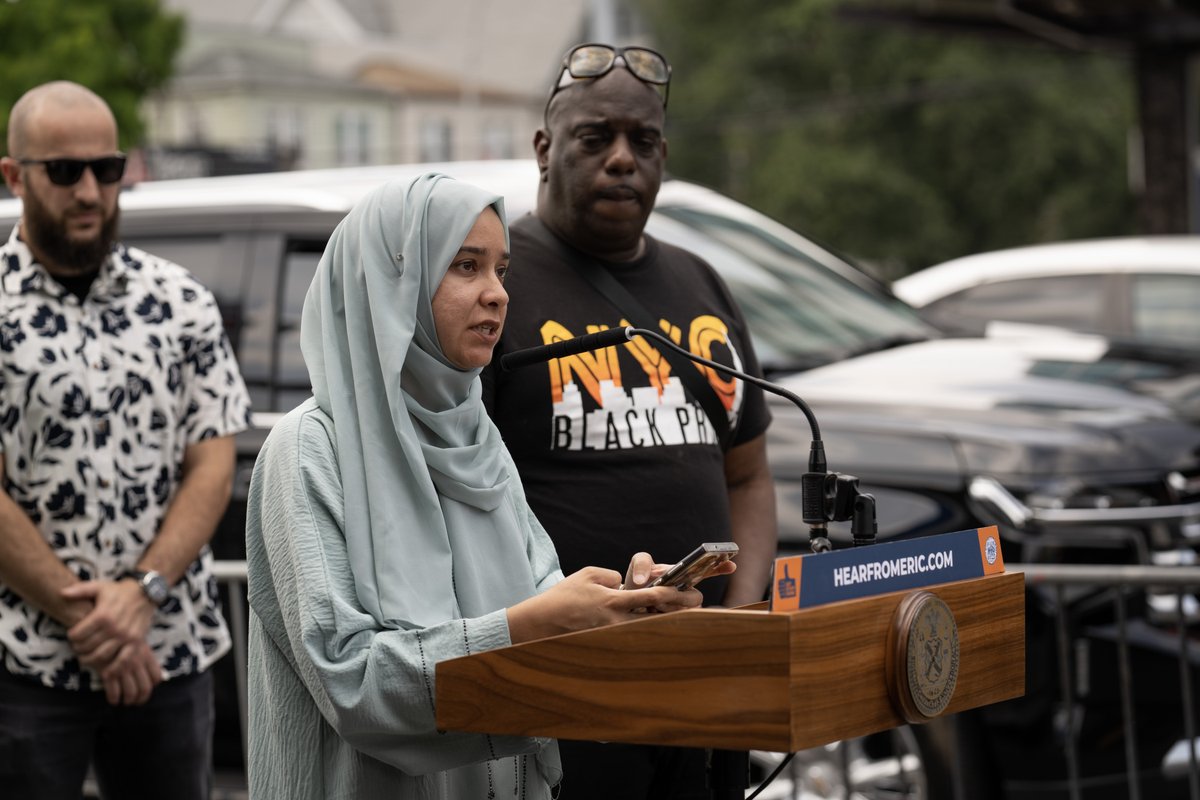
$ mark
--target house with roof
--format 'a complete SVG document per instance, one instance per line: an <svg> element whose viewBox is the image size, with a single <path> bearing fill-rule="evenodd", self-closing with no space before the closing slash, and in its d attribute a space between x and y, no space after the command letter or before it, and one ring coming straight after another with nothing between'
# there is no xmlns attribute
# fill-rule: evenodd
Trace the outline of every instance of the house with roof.
<svg viewBox="0 0 1200 800"><path fill-rule="evenodd" d="M644 40L637 19L620 0L440 0L434 3L411 0L164 0L165 8L183 15L188 29L173 81L146 101L147 141L145 160L148 177L161 178L271 170L432 161L506 158L531 154L532 135L541 122L543 104L564 52L576 42Z"/></svg>

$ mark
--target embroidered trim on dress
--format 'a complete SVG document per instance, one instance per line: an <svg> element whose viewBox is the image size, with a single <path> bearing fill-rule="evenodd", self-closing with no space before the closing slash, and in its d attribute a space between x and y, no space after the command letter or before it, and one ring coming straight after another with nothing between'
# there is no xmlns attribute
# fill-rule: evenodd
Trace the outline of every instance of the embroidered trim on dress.
<svg viewBox="0 0 1200 800"><path fill-rule="evenodd" d="M414 631L418 645L421 662L421 668L428 699L431 707L436 715L436 709L427 664L420 630ZM438 733L445 734L444 730Z"/></svg>

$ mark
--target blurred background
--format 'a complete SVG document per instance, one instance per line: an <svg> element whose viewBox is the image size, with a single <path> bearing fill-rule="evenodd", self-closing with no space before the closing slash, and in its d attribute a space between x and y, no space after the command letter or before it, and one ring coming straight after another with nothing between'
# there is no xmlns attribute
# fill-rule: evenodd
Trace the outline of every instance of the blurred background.
<svg viewBox="0 0 1200 800"><path fill-rule="evenodd" d="M674 66L669 127L672 173L726 192L851 257L888 280L966 253L1044 241L1135 233L1184 233L1196 229L1196 73L1190 56L1200 39L1200 11L1184 0L519 0L90 0L5 0L0 3L0 119L26 88L52 78L74 78L106 96L118 114L125 148L139 156L131 180L354 165L529 156L545 93L565 49L587 40L648 44L662 49Z"/></svg>
<svg viewBox="0 0 1200 800"><path fill-rule="evenodd" d="M272 419L310 393L296 341L301 302L329 233L358 194L397 172L381 168L301 175L300 170L455 161L440 167L500 191L514 216L533 207L532 140L563 53L587 41L655 46L673 65L668 122L671 175L662 192L649 231L698 252L721 273L747 314L765 370L815 404L830 441L830 463L854 473L880 500L881 537L909 537L999 523L1007 563L1027 574L1026 698L803 753L764 798L954 799L1200 797L1195 685L1200 676L1200 312L1200 238L1134 235L1199 233L1200 0L204 0L0 0L0 129L16 99L31 86L63 77L88 85L111 103L130 159L121 222L126 241L183 263L214 290L256 401L256 428L240 437L235 499L214 540L236 651L217 666L216 798L244 798L244 511L248 473ZM807 426L776 406L771 445L784 548L804 546L799 484L809 443ZM0 200L0 230L10 230L20 212L17 201ZM754 754L755 781L775 765L776 754ZM986 250L1117 236L982 256ZM253 174L265 177L173 183L167 180Z"/></svg>

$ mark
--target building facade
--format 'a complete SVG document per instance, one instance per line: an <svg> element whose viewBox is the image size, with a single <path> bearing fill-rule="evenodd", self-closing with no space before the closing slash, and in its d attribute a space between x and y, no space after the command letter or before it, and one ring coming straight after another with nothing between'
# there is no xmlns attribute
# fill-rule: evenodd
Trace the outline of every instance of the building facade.
<svg viewBox="0 0 1200 800"><path fill-rule="evenodd" d="M540 124L546 93L565 50L578 41L644 40L636 20L617 0L440 0L436 3L407 0L164 0L165 7L184 16L188 29L173 81L146 102L145 178L165 178L273 170L434 161L506 158L530 155L532 135Z"/></svg>

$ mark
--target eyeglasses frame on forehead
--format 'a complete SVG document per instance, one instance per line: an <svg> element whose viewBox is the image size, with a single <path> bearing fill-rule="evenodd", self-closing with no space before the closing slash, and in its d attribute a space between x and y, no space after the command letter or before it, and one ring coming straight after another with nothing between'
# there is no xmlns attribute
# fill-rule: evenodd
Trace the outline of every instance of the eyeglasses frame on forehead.
<svg viewBox="0 0 1200 800"><path fill-rule="evenodd" d="M667 107L672 69L664 55L650 48L642 46L617 47L601 43L584 43L574 47L563 57L556 82L551 86L544 111L544 118L548 117L550 103L558 92L572 84L564 81L564 76L568 75L575 80L593 80L605 76L616 67L619 59L629 73L648 86L663 86L662 98L663 108ZM571 68L572 59L578 52L588 48L600 48L609 52L611 57L606 67L596 73L587 75L576 75ZM636 72L624 54L628 51L639 51L650 54L661 61L666 70L666 79L661 81L646 78Z"/></svg>
<svg viewBox="0 0 1200 800"><path fill-rule="evenodd" d="M99 184L118 184L123 177L128 157L121 152L112 155L91 159L56 158L46 159L22 158L16 160L22 165L40 164L45 168L47 176L54 185L66 187L75 185L82 179L85 169L89 169Z"/></svg>

